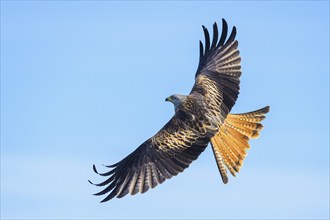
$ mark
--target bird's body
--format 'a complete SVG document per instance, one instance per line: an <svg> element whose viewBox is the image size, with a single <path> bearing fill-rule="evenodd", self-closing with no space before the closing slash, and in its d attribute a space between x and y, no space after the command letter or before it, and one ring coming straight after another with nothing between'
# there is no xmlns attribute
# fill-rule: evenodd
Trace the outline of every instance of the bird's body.
<svg viewBox="0 0 330 220"><path fill-rule="evenodd" d="M246 155L246 151L249 147L248 139L257 137L262 127L260 123L265 117L264 115L269 111L269 106L253 112L241 114L229 114L238 96L241 71L238 43L235 39L236 33L235 26L227 40L227 23L223 19L223 30L219 40L217 25L213 25L213 39L211 43L207 29L203 26L205 37L205 49L200 41L200 62L195 77L195 83L189 95L172 95L165 100L174 103L175 114L165 126L158 132L139 146L136 150L119 162L108 167L113 169L105 173L99 173L93 165L94 171L102 176L108 176L108 179L101 183L93 185L106 186L105 189L94 195L101 195L109 193L102 203L116 197L121 198L129 193L133 195L139 192L143 193L186 169L205 149L210 142L224 184L228 182L227 169L234 175L238 172Z"/></svg>

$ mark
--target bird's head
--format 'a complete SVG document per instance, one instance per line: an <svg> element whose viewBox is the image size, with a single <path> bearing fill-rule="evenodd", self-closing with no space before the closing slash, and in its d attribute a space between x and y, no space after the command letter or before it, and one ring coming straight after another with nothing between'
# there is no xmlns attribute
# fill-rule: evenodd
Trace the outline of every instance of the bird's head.
<svg viewBox="0 0 330 220"><path fill-rule="evenodd" d="M167 101L173 103L175 110L176 111L178 107L186 98L186 96L185 95L181 95L175 94L173 95L172 95L166 98L165 101Z"/></svg>

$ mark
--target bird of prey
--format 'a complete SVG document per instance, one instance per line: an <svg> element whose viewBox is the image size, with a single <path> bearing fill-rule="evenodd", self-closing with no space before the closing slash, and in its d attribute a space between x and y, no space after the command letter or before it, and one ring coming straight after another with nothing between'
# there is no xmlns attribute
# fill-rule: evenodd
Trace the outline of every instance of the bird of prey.
<svg viewBox="0 0 330 220"><path fill-rule="evenodd" d="M265 114L269 111L269 105L259 110L238 114L230 114L238 96L240 87L241 65L241 59L238 48L238 41L235 40L237 27L233 27L229 37L227 37L228 27L226 21L222 18L222 32L219 38L217 23L213 24L213 36L211 41L208 29L202 26L205 37L205 46L200 40L200 53L199 64L195 76L195 83L189 95L174 94L165 99L174 104L175 112L170 121L154 135L143 143L133 152L117 163L107 166L110 170L104 173L99 173L93 164L94 173L107 177L105 181L94 185L105 188L94 195L107 195L101 202L105 202L115 197L120 198L128 194L134 195L139 192L143 193L183 171L201 154L210 142L223 183L228 183L227 169L234 177L239 171L247 154L246 150L250 148L248 142L250 138L257 138L260 131L263 127L260 122L265 118Z"/></svg>

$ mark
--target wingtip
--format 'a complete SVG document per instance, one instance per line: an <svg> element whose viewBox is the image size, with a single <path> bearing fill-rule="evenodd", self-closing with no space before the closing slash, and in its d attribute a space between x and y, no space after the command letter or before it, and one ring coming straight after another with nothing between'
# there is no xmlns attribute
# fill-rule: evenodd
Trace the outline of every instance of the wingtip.
<svg viewBox="0 0 330 220"><path fill-rule="evenodd" d="M228 44L233 42L234 40L235 42L236 33L237 35L237 30L235 26L233 26L231 33L226 43L225 44L225 45L229 45Z"/></svg>
<svg viewBox="0 0 330 220"><path fill-rule="evenodd" d="M93 164L93 170L96 174L100 174L99 173L96 168L95 164Z"/></svg>
<svg viewBox="0 0 330 220"><path fill-rule="evenodd" d="M227 37L228 27L228 25L225 19L223 17L222 20L222 31L219 42L218 42L217 46L223 46Z"/></svg>
<svg viewBox="0 0 330 220"><path fill-rule="evenodd" d="M225 19L223 18L222 17L222 22L223 26L227 26L227 23Z"/></svg>
<svg viewBox="0 0 330 220"><path fill-rule="evenodd" d="M104 203L112 199L114 196L112 196L111 194L107 196L107 197L100 201L100 203Z"/></svg>
<svg viewBox="0 0 330 220"><path fill-rule="evenodd" d="M102 166L109 168L113 168L117 166L118 164L119 163L114 163L116 164L108 165L102 164Z"/></svg>
<svg viewBox="0 0 330 220"><path fill-rule="evenodd" d="M108 201L108 200L102 199L104 200L102 200L98 203L104 203Z"/></svg>
<svg viewBox="0 0 330 220"><path fill-rule="evenodd" d="M103 193L103 191L100 192L92 194L95 196L100 196L106 193Z"/></svg>

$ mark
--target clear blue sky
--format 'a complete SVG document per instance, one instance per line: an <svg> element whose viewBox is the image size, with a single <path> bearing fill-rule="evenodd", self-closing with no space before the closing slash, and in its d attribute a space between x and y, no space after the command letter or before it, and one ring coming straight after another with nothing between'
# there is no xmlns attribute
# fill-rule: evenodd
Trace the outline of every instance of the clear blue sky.
<svg viewBox="0 0 330 220"><path fill-rule="evenodd" d="M181 2L51 1L1 1L1 218L47 218L203 218L329 218L329 1L229 2ZM244 112L270 105L271 111L264 123L265 127L259 139L251 141L251 148L240 174L226 185L222 184L210 147L184 172L143 195L131 196L100 204L101 197L91 196L100 189L89 184L88 179L97 182L103 180L92 172L92 165L111 164L121 159L161 128L173 114L173 105L164 102L165 98L174 93L188 94L193 84L198 60L198 41L203 38L201 24L211 28L215 20L221 25L221 18L225 18L230 26L237 26L242 61L241 93L233 112Z"/></svg>

